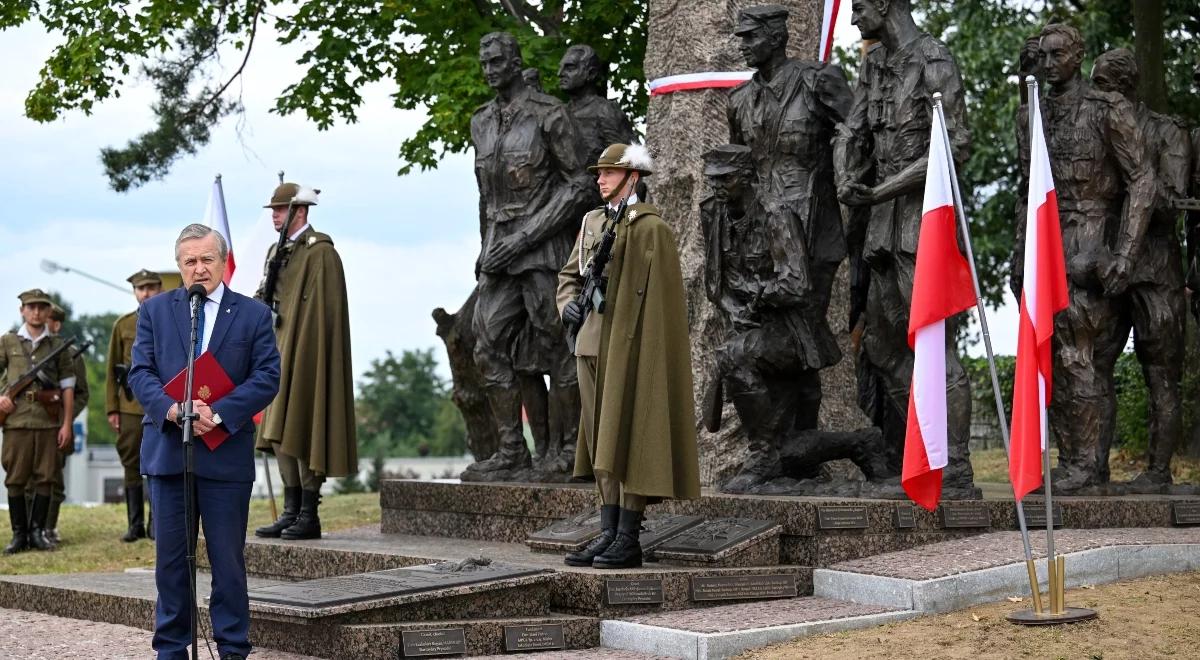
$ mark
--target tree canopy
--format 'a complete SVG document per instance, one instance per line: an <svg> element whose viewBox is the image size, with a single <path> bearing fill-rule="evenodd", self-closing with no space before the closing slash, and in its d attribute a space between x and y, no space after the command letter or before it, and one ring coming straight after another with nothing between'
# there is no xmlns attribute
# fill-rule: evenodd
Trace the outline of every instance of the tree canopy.
<svg viewBox="0 0 1200 660"><path fill-rule="evenodd" d="M363 87L380 81L394 85L393 102L396 109L425 109L427 120L417 132L400 140L400 173L435 168L443 155L468 149L470 116L490 95L477 62L479 38L492 31L510 31L518 37L526 63L552 80L563 52L569 45L588 42L608 65L608 80L627 114L643 117L647 100L642 66L646 41L646 3L640 0L610 0L602 3L577 0L209 0L20 0L0 4L0 30L36 21L61 39L42 67L38 82L25 99L25 114L34 121L50 122L73 110L90 113L97 104L120 96L122 88L139 75L150 81L159 96L152 108L157 124L123 146L102 149L101 159L113 190L124 191L165 176L174 162L208 144L213 126L241 109L236 82L262 49L295 45L302 51L297 61L305 70L299 80L281 81L273 112L283 115L301 113L323 130L339 122L356 122ZM223 72L223 57L237 65ZM262 43L268 32L275 43Z"/></svg>

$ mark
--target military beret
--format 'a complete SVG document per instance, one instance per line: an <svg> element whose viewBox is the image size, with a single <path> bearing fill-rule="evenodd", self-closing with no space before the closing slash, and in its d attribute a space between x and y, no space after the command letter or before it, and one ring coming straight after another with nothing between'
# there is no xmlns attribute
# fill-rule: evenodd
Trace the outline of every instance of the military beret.
<svg viewBox="0 0 1200 660"><path fill-rule="evenodd" d="M162 284L161 276L156 272L145 269L141 269L126 279L136 288L148 284Z"/></svg>
<svg viewBox="0 0 1200 660"><path fill-rule="evenodd" d="M735 35L751 32L761 27L780 22L785 23L789 13L788 9L784 6L772 4L773 5L760 5L748 7L739 11L737 23L734 31Z"/></svg>
<svg viewBox="0 0 1200 660"><path fill-rule="evenodd" d="M42 303L48 305L54 304L49 297L43 290L35 288L25 291L18 296L22 306L35 303Z"/></svg>
<svg viewBox="0 0 1200 660"><path fill-rule="evenodd" d="M295 183L281 183L273 192L270 202L263 208L285 207L289 205L298 206L306 206L317 205L317 196L320 191L312 188L303 187Z"/></svg>
<svg viewBox="0 0 1200 660"><path fill-rule="evenodd" d="M708 176L721 176L740 171L753 171L754 165L750 148L742 145L726 144L718 146L704 154L704 166L703 175Z"/></svg>

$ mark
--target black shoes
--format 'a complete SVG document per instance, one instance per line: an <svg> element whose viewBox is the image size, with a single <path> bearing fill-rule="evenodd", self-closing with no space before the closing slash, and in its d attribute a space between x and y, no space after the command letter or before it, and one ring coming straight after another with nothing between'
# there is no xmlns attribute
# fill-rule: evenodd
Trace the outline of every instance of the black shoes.
<svg viewBox="0 0 1200 660"><path fill-rule="evenodd" d="M255 530L255 535L264 538L279 538L284 530L290 527L295 523L300 510L301 502L301 487L284 487L283 492L284 503L282 512L277 520L270 525L260 527Z"/></svg>
<svg viewBox="0 0 1200 660"><path fill-rule="evenodd" d="M34 549L42 551L54 550L54 546L45 536L44 531L50 503L50 496L38 494L34 496L32 510L30 514L30 525L28 535L28 545Z"/></svg>
<svg viewBox="0 0 1200 660"><path fill-rule="evenodd" d="M602 505L600 509L601 525L601 534L582 549L568 554L564 560L566 565L580 567L593 566L593 560L599 555L603 553L616 538L621 508L617 505Z"/></svg>
<svg viewBox="0 0 1200 660"><path fill-rule="evenodd" d="M296 540L317 539L321 538L321 528L318 513L318 508L320 500L320 495L319 491L302 490L300 510L293 524L282 531L280 537L285 540Z"/></svg>
<svg viewBox="0 0 1200 660"><path fill-rule="evenodd" d="M4 554L9 555L18 553L29 549L28 538L28 517L26 500L23 496L9 499L9 513L13 535L12 541L5 547Z"/></svg>
<svg viewBox="0 0 1200 660"><path fill-rule="evenodd" d="M642 513L621 508L619 512L619 520L617 534L614 540L600 555L596 556L592 563L593 567L603 569L634 568L642 566L642 551L639 539L642 517Z"/></svg>
<svg viewBox="0 0 1200 660"><path fill-rule="evenodd" d="M147 537L144 516L144 485L125 485L125 499L127 510L127 517L128 525L126 533L121 538L122 542L131 543Z"/></svg>

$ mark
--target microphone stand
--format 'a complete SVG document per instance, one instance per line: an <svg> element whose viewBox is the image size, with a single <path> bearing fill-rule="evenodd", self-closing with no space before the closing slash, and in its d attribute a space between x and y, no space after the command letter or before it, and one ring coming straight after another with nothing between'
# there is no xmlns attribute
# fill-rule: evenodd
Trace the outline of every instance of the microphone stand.
<svg viewBox="0 0 1200 660"><path fill-rule="evenodd" d="M196 552L198 529L198 517L196 513L194 460L193 423L197 416L193 408L193 387L195 360L195 349L198 339L198 307L203 304L203 296L193 296L189 291L190 323L190 340L188 345L185 384L186 399L183 403L183 422L182 426L185 468L184 473L184 503L187 563L189 572L190 597L189 608L192 660L198 659L198 636L197 632L198 616L197 593L197 569Z"/></svg>

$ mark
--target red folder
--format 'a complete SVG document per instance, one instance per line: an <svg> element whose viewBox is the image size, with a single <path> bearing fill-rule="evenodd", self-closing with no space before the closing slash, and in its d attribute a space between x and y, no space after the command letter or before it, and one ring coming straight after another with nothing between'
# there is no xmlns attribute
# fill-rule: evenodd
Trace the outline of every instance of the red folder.
<svg viewBox="0 0 1200 660"><path fill-rule="evenodd" d="M191 399L201 400L210 405L222 398L234 389L234 385L226 373L210 352L204 352L195 362L192 394ZM176 401L185 401L186 367L163 387L163 392ZM228 432L219 425L200 437L210 450L215 450L228 436Z"/></svg>

